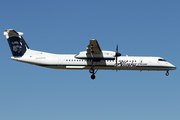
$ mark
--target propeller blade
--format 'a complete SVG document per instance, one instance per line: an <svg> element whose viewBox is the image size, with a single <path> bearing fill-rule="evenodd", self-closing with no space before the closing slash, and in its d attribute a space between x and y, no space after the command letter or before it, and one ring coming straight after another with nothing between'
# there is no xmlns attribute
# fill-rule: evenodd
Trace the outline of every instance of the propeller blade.
<svg viewBox="0 0 180 120"><path fill-rule="evenodd" d="M115 57L118 57L122 55L118 52L118 43L116 49Z"/></svg>
<svg viewBox="0 0 180 120"><path fill-rule="evenodd" d="M117 43L116 52L117 54L118 51L118 45Z"/></svg>
<svg viewBox="0 0 180 120"><path fill-rule="evenodd" d="M116 57L116 67L117 65L117 55Z"/></svg>
<svg viewBox="0 0 180 120"><path fill-rule="evenodd" d="M118 52L118 44L117 44L115 56L116 62L116 67L117 65L117 57L118 57L122 55Z"/></svg>

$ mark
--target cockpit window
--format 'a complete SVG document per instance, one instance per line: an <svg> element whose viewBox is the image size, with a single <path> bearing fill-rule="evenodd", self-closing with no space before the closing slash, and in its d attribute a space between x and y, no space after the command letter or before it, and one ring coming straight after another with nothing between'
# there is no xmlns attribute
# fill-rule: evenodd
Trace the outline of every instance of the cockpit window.
<svg viewBox="0 0 180 120"><path fill-rule="evenodd" d="M164 59L158 59L158 61L167 61Z"/></svg>

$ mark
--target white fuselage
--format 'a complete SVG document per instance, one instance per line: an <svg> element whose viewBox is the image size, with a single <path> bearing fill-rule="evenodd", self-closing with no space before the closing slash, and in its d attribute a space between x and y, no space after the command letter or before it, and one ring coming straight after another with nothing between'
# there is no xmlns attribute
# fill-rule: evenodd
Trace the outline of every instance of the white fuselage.
<svg viewBox="0 0 180 120"><path fill-rule="evenodd" d="M117 63L116 65L116 60L106 60L94 61L86 59L79 59L75 58L75 54L54 54L43 52L32 50L28 49L25 55L21 57L11 57L11 59L18 61L19 61L36 65L50 68L59 69L89 69L93 66L94 69L100 69L119 70L175 70L176 68L175 66L168 62L163 59L164 58L158 57L141 57L125 56L121 56L117 58Z"/></svg>

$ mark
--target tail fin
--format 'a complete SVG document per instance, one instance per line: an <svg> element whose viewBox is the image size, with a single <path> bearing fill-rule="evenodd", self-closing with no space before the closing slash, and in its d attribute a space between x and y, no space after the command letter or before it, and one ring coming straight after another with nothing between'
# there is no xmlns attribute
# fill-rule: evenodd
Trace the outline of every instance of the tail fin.
<svg viewBox="0 0 180 120"><path fill-rule="evenodd" d="M7 29L5 33L4 31L4 35L6 36L8 42L13 56L16 57L22 57L29 48L25 41L24 40L22 36L24 34L20 32L16 32L15 30L9 29L8 30Z"/></svg>

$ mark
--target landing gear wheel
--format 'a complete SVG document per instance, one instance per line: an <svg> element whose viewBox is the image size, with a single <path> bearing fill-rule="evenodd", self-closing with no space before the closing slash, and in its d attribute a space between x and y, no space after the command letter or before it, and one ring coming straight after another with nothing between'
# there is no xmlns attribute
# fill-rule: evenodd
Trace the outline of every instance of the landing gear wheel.
<svg viewBox="0 0 180 120"><path fill-rule="evenodd" d="M169 75L169 71L167 71L166 74L167 77Z"/></svg>
<svg viewBox="0 0 180 120"><path fill-rule="evenodd" d="M95 75L93 74L91 75L91 79L95 80L93 79L95 79Z"/></svg>
<svg viewBox="0 0 180 120"><path fill-rule="evenodd" d="M92 69L89 69L90 74L91 73L94 73L94 69L90 68Z"/></svg>

